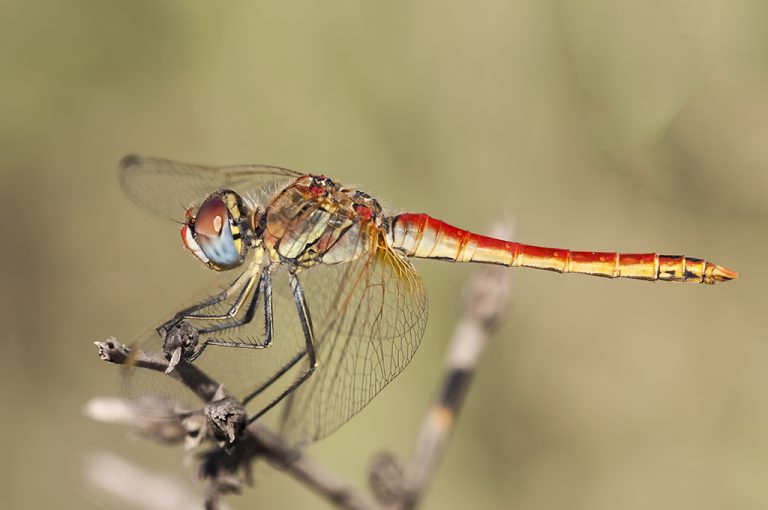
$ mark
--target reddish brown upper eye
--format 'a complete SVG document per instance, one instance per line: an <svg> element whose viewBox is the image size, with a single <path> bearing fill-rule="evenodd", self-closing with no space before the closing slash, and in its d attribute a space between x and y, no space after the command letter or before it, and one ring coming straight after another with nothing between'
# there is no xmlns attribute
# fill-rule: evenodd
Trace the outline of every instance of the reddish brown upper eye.
<svg viewBox="0 0 768 510"><path fill-rule="evenodd" d="M229 219L229 212L227 207L223 200L219 197L212 197L202 204L197 212L194 226L196 235L203 235L209 237L217 237L221 232L225 224Z"/></svg>

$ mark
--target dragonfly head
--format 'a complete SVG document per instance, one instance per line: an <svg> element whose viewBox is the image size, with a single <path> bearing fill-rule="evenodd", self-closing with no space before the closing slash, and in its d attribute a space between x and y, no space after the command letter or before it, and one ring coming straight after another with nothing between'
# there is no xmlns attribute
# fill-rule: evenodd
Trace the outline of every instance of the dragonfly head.
<svg viewBox="0 0 768 510"><path fill-rule="evenodd" d="M186 221L181 230L181 235L185 247L210 268L219 271L231 269L240 266L244 261L248 246L243 238L247 228L246 226L243 201L239 195L232 191L226 190L221 190L210 195L200 206L188 209L186 213Z"/></svg>

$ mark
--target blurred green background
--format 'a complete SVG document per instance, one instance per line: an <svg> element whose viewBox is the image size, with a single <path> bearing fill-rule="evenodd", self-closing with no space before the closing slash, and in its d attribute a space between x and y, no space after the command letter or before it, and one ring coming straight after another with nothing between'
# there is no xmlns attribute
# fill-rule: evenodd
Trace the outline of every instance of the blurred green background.
<svg viewBox="0 0 768 510"><path fill-rule="evenodd" d="M521 0L344 2L67 1L6 0L0 4L0 266L1 378L0 505L4 508L123 508L87 481L83 471L90 454L107 451L184 480L183 451L129 438L123 428L91 422L81 412L90 397L119 394L119 370L98 360L93 342L114 335L125 342L203 287L212 275L182 250L176 226L137 209L121 193L116 177L116 162L129 151L210 164L267 162L326 174L376 195L393 211L421 211L482 233L496 217L512 217L518 241L578 249L675 252L706 258L743 272L740 281L714 287L618 281L515 270L513 302L483 361L444 462L425 501L425 508L604 509L764 509L768 504L768 350L765 252L768 242L768 4L762 0L678 1ZM431 295L431 318L423 344L411 366L358 417L309 452L363 487L371 454L382 449L408 456L423 411L434 394L462 286L473 268L426 261L418 264ZM279 472L259 466L254 488L229 502L236 508L325 508L324 503Z"/></svg>

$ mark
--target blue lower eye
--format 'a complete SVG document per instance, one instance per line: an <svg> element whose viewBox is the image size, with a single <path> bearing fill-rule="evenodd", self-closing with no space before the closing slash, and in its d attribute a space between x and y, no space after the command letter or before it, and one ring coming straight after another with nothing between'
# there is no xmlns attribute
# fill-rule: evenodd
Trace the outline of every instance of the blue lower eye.
<svg viewBox="0 0 768 510"><path fill-rule="evenodd" d="M235 244L231 229L228 223L225 223L218 237L198 236L197 241L204 254L208 257L213 264L225 267L230 267L235 265L239 262L240 254Z"/></svg>

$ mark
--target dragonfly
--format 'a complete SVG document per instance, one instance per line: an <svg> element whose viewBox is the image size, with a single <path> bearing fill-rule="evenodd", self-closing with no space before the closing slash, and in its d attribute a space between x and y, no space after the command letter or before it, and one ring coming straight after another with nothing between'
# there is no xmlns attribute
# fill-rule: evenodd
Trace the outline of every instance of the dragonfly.
<svg viewBox="0 0 768 510"><path fill-rule="evenodd" d="M612 278L713 284L738 278L738 273L702 259L677 255L580 251L535 246L483 236L420 213L388 214L374 196L326 177L269 165L202 166L131 154L120 162L119 175L122 188L133 201L160 215L180 222L183 246L203 264L221 276L209 290L144 334L136 343L143 348L161 349L169 360L169 371L183 359L219 374L227 391L247 408L252 422L282 402L281 433L293 443L309 443L328 435L351 418L404 369L414 355L424 333L427 320L428 300L425 285L411 263L411 258L523 267ZM190 397L179 383L148 370L131 370L126 377L126 389L135 396L155 393L181 401Z"/></svg>

